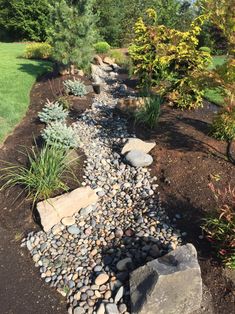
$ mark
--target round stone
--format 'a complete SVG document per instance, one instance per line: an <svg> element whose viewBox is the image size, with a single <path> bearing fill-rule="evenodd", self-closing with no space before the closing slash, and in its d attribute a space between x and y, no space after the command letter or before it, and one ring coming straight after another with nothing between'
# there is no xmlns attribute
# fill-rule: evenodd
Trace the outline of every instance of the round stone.
<svg viewBox="0 0 235 314"><path fill-rule="evenodd" d="M104 273L103 273L99 275L98 276L95 280L95 284L99 286L100 286L106 283L109 279L109 278L108 274Z"/></svg>
<svg viewBox="0 0 235 314"><path fill-rule="evenodd" d="M70 216L71 217L66 217L61 220L62 224L65 226L69 226L74 225L76 221L74 217Z"/></svg>

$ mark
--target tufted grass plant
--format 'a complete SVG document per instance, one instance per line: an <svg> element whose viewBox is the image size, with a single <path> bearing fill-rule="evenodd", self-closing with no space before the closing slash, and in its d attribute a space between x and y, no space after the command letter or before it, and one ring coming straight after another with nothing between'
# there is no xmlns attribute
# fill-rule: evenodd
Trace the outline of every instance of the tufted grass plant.
<svg viewBox="0 0 235 314"><path fill-rule="evenodd" d="M18 164L14 164L7 162L5 167L0 170L0 178L3 183L5 181L0 190L17 186L21 186L27 194L27 198L32 199L34 203L39 200L47 199L54 195L56 192L69 190L69 188L65 182L65 176L73 177L76 182L77 179L71 167L71 160L69 163L67 157L69 153L69 149L63 149L53 146L45 145L40 151L37 146L30 150L26 150L26 153L22 152L27 157L28 165L26 166Z"/></svg>
<svg viewBox="0 0 235 314"><path fill-rule="evenodd" d="M146 97L146 98L144 106L137 111L135 115L135 119L137 123L143 124L148 126L151 130L155 127L160 115L161 107L161 106L164 102L164 98L158 95L152 95L148 97Z"/></svg>

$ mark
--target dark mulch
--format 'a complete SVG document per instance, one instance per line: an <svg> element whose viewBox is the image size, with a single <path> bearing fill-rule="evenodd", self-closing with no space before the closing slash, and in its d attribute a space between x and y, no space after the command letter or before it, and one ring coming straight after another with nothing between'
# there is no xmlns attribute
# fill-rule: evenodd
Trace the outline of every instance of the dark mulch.
<svg viewBox="0 0 235 314"><path fill-rule="evenodd" d="M18 242L28 231L39 230L39 226L34 222L32 212L32 201L26 200L21 188L17 187L12 189L0 192L0 283L0 309L1 314L13 313L14 314L39 313L51 314L55 313L59 314L66 313L66 303L62 297L43 283L36 270L28 253L21 249ZM46 99L53 100L57 97L63 95L63 87L62 80L69 77L59 77L54 74L49 74L38 81L33 88L31 92L31 103L26 115L22 121L6 140L0 150L1 167L5 166L3 161L26 164L26 159L20 151L25 151L25 148L31 148L36 142L40 144L40 132L44 126L37 118L38 113L42 108L45 103ZM74 109L70 117L71 122L75 121L79 114L91 107L93 95L90 93L83 99L68 97ZM82 151L78 149L79 163L76 172L78 179L82 182L84 155ZM72 183L68 177L68 182L71 189L76 188L78 183ZM82 78L87 86L91 83L87 80Z"/></svg>
<svg viewBox="0 0 235 314"><path fill-rule="evenodd" d="M157 145L151 153L154 159L152 167L152 174L159 178L159 189L163 205L172 219L178 214L182 215L182 219L177 220L177 225L182 231L186 231L187 235L184 241L193 243L197 247L202 273L203 281L209 289L213 298L214 314L224 314L235 313L235 288L230 280L225 276L223 268L212 254L212 250L207 240L199 240L199 236L203 234L200 226L203 218L208 212L216 207L215 200L212 193L208 187L209 182L213 182L217 188L223 188L229 185L235 186L235 166L226 160L226 143L215 140L209 134L210 130L210 126L214 113L218 108L209 104L205 104L204 108L196 111L182 111L166 106L163 108L160 120L158 125L154 131L148 131L142 127L132 126L137 132L137 136L143 139L152 140L156 141Z"/></svg>

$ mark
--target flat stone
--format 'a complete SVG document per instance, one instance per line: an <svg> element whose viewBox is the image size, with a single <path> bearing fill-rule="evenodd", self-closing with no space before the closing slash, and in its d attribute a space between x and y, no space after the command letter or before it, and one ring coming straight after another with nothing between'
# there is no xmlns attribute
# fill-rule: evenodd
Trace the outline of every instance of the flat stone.
<svg viewBox="0 0 235 314"><path fill-rule="evenodd" d="M88 206L97 202L98 201L98 197L94 190L89 187L81 187L69 193L66 193L60 196L43 201L37 204L37 209L39 213L42 225L45 232L47 232L55 225L60 222L63 218L71 216L76 213L82 208L86 208Z"/></svg>
<svg viewBox="0 0 235 314"><path fill-rule="evenodd" d="M124 271L128 269L128 265L132 264L132 259L128 257L126 258L125 258L119 261L116 266L119 271Z"/></svg>
<svg viewBox="0 0 235 314"><path fill-rule="evenodd" d="M124 293L124 289L122 285L118 290L115 296L114 301L116 304L122 299Z"/></svg>
<svg viewBox="0 0 235 314"><path fill-rule="evenodd" d="M126 160L130 165L138 168L139 167L144 167L148 166L152 164L153 160L152 156L150 156L150 155L137 150L133 150L129 152L128 152L125 158L126 158Z"/></svg>
<svg viewBox="0 0 235 314"><path fill-rule="evenodd" d="M84 314L85 312L84 308L77 306L79 307L74 308L73 314Z"/></svg>
<svg viewBox="0 0 235 314"><path fill-rule="evenodd" d="M98 276L95 280L95 284L99 286L103 285L104 284L109 280L109 276L105 273L103 273L99 275Z"/></svg>
<svg viewBox="0 0 235 314"><path fill-rule="evenodd" d="M116 304L112 303L107 303L105 307L106 311L107 314L119 314L119 312Z"/></svg>
<svg viewBox="0 0 235 314"><path fill-rule="evenodd" d="M140 140L142 139L134 138L129 138L123 148L121 152L123 155L133 150L137 150L147 154L148 153L156 146L156 143L154 142L147 142Z"/></svg>
<svg viewBox="0 0 235 314"><path fill-rule="evenodd" d="M197 260L197 251L191 243L186 245L182 246L164 256L150 262L131 273L130 280L130 284L131 306L133 314L156 314L189 314L199 309L202 301L202 283L200 267Z"/></svg>
<svg viewBox="0 0 235 314"><path fill-rule="evenodd" d="M76 221L74 217L70 216L72 217L66 217L61 220L61 223L66 226L70 226L75 224Z"/></svg>

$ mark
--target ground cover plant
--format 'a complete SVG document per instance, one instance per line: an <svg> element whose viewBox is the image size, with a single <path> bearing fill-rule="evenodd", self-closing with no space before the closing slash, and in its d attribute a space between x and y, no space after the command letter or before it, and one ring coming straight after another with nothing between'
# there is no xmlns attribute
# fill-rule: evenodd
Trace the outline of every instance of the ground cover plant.
<svg viewBox="0 0 235 314"><path fill-rule="evenodd" d="M97 53L107 53L111 48L111 47L107 42L103 41L99 42L97 42L94 46L95 49Z"/></svg>
<svg viewBox="0 0 235 314"><path fill-rule="evenodd" d="M54 102L50 102L49 99L46 104L38 115L39 118L41 122L43 122L47 124L56 121L65 121L68 116L68 110L64 109L62 103L61 105L58 101Z"/></svg>
<svg viewBox="0 0 235 314"><path fill-rule="evenodd" d="M31 88L37 77L51 70L51 63L45 61L27 60L22 58L26 45L27 44L14 44L0 43L0 66L1 70L0 77L0 122L1 126L0 131L0 142L2 142L7 134L12 131L16 124L19 123L23 116L24 116L29 104L29 97Z"/></svg>
<svg viewBox="0 0 235 314"><path fill-rule="evenodd" d="M16 164L7 163L5 167L1 169L1 179L4 183L1 189L10 188L17 185L22 186L26 192L28 198L32 199L34 203L39 200L47 199L59 191L66 191L69 189L64 180L65 176L67 175L75 177L67 160L68 149L47 144L40 151L38 147L33 148L29 151L26 151L28 162L28 166L24 166Z"/></svg>

